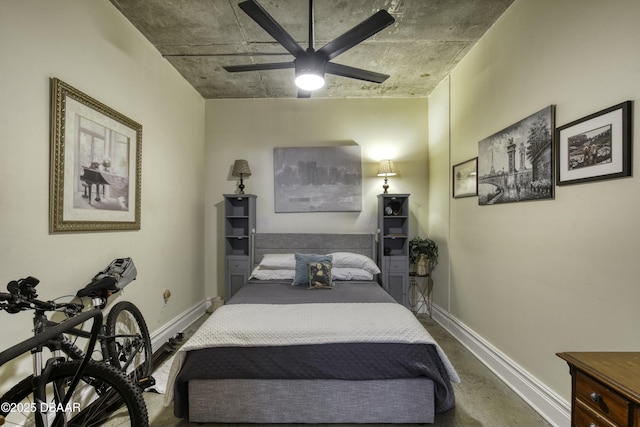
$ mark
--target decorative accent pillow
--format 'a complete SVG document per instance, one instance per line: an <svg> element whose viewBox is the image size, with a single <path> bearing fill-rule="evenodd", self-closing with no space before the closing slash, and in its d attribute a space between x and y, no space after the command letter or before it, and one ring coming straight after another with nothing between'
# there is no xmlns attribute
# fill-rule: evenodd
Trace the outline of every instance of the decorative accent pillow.
<svg viewBox="0 0 640 427"><path fill-rule="evenodd" d="M329 262L324 261L322 262L308 262L308 289L329 289L333 288L331 268L332 264Z"/></svg>
<svg viewBox="0 0 640 427"><path fill-rule="evenodd" d="M290 269L293 270L296 268L296 262L295 257L293 253L287 253L283 254L265 254L262 259L259 265L261 269L284 270Z"/></svg>
<svg viewBox="0 0 640 427"><path fill-rule="evenodd" d="M295 256L296 263L295 274L294 279L292 285L307 285L309 282L309 277L308 264L311 262L327 262L332 263L332 255L310 254L306 254L296 253Z"/></svg>
<svg viewBox="0 0 640 427"><path fill-rule="evenodd" d="M348 268L359 268L367 271L373 274L380 274L380 269L372 259L364 255L347 252L336 252L331 254L333 267Z"/></svg>

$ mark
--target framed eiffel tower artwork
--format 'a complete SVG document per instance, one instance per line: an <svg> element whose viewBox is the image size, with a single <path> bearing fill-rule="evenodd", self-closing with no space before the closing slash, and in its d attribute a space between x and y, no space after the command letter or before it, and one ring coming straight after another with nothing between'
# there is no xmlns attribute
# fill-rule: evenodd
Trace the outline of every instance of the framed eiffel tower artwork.
<svg viewBox="0 0 640 427"><path fill-rule="evenodd" d="M487 205L537 200L554 199L553 159L555 106L551 105L482 140L478 144L478 205Z"/></svg>

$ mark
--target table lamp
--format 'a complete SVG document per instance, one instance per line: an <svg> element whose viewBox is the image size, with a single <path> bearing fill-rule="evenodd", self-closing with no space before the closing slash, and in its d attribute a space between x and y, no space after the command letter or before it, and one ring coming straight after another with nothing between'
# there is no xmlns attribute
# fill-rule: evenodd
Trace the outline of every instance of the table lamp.
<svg viewBox="0 0 640 427"><path fill-rule="evenodd" d="M387 194L389 186L388 183L388 176L395 176L396 174L393 162L387 159L388 160L381 160L378 169L377 176L384 176L384 183L383 187L384 191L384 194Z"/></svg>
<svg viewBox="0 0 640 427"><path fill-rule="evenodd" d="M243 183L243 178L251 175L251 171L248 164L247 160L235 160L232 171L232 176L240 178L240 182L238 187L239 189L239 194L244 194L244 189L245 187Z"/></svg>

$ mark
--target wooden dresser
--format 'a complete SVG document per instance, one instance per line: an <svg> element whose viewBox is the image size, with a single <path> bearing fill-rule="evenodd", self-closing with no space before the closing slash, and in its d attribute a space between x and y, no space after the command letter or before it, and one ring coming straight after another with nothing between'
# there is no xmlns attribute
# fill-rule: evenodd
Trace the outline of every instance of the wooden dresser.
<svg viewBox="0 0 640 427"><path fill-rule="evenodd" d="M567 352L556 354L568 363L572 379L572 427L640 427L640 352Z"/></svg>

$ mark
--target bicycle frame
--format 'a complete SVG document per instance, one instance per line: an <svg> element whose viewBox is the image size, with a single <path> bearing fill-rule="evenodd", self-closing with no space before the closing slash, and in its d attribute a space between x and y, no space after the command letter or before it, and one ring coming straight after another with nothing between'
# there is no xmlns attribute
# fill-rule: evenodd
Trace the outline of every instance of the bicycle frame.
<svg viewBox="0 0 640 427"><path fill-rule="evenodd" d="M29 351L33 354L34 377L34 396L35 402L46 402L44 389L49 377L49 372L57 357L48 358L43 369L42 362L42 355L43 347L56 348L60 335L66 333L85 321L93 319L87 350L88 350L72 380L69 388L69 392L61 404L65 407L78 384L93 351L102 323L103 316L101 310L93 309L51 326L48 322L43 310L36 310L34 317L34 326L35 336L15 345L4 351L0 352L0 366ZM43 426L49 426L47 415L36 406L36 410L39 414ZM58 412L54 420L54 425L63 414Z"/></svg>
<svg viewBox="0 0 640 427"><path fill-rule="evenodd" d="M106 335L105 327L102 323L99 327L99 332L97 335L97 339L100 343L100 347L104 362L109 360L108 349L109 342L117 338L142 338L138 335L123 334L113 335ZM68 345L69 349L68 351L65 347L65 343L61 349L73 359L79 359L79 356L85 357L83 352L72 343L70 341ZM93 332L89 332L85 330L79 329L74 327L66 332L67 334L83 338L91 338ZM126 361L124 365L121 369L124 371L130 366L133 361L135 356L135 351ZM136 353L144 346L144 342L140 341L136 346ZM48 325L56 325L56 323L49 321Z"/></svg>

